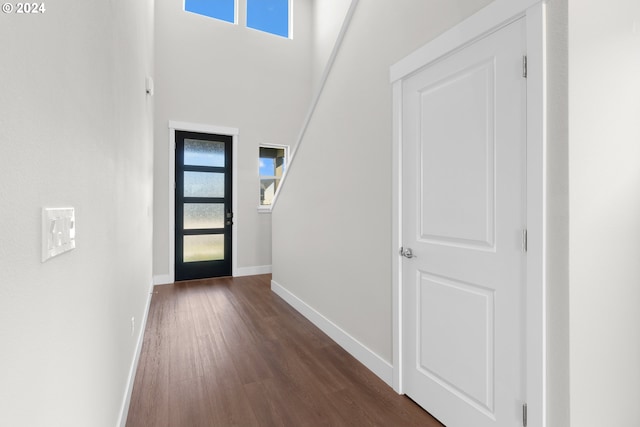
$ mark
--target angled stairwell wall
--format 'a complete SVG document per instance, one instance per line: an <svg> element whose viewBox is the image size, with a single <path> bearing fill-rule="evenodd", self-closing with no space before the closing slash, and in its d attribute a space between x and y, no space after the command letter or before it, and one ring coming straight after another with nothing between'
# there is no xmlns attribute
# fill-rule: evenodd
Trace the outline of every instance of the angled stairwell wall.
<svg viewBox="0 0 640 427"><path fill-rule="evenodd" d="M411 52L489 3L485 0L422 2L411 1L383 2L362 0L358 3L332 67L303 133L274 208L272 222L273 289L313 320L385 381L390 382L392 357L391 278L391 191L392 94L388 76L390 66Z"/></svg>

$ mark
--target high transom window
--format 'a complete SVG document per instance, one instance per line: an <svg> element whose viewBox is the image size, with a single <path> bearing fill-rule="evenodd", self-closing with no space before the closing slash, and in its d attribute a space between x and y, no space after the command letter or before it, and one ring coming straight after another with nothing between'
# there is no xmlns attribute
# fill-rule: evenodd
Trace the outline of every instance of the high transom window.
<svg viewBox="0 0 640 427"><path fill-rule="evenodd" d="M247 0L247 27L273 34L288 38L289 36L289 0Z"/></svg>
<svg viewBox="0 0 640 427"><path fill-rule="evenodd" d="M246 27L272 34L286 38L291 38L291 4L293 0L184 0L184 10L193 13L236 24L238 23L238 7L244 7L244 12L246 12Z"/></svg>
<svg viewBox="0 0 640 427"><path fill-rule="evenodd" d="M236 7L235 0L185 0L184 9L186 11L198 14L212 18L234 23L236 22Z"/></svg>

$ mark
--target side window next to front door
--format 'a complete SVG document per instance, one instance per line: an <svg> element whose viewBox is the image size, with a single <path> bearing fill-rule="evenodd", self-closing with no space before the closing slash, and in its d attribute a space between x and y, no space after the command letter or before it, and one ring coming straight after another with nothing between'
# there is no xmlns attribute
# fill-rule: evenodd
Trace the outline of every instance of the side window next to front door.
<svg viewBox="0 0 640 427"><path fill-rule="evenodd" d="M271 206L277 190L282 179L286 166L288 154L288 146L276 145L266 145L264 144L259 146L259 175L260 187L259 210L270 211Z"/></svg>
<svg viewBox="0 0 640 427"><path fill-rule="evenodd" d="M176 131L175 180L175 277L176 281L231 275L231 236L233 220L232 203L232 137L227 135L219 135L180 131Z"/></svg>

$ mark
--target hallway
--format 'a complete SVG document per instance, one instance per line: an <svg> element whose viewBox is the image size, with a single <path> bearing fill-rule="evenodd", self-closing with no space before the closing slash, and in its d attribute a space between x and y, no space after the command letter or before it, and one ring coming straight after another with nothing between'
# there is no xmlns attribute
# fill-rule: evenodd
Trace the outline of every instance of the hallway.
<svg viewBox="0 0 640 427"><path fill-rule="evenodd" d="M212 279L155 287L134 386L127 427L263 426L417 426L436 427L441 425L409 399L399 395L282 300L270 290L270 275L248 277Z"/></svg>

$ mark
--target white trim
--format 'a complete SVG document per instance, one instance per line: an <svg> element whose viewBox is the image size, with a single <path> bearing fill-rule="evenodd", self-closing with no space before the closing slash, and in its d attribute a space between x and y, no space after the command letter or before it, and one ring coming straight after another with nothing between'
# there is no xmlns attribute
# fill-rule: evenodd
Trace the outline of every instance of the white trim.
<svg viewBox="0 0 640 427"><path fill-rule="evenodd" d="M174 283L171 279L169 275L165 275L159 275L153 276L153 281L154 285L161 285L170 284Z"/></svg>
<svg viewBox="0 0 640 427"><path fill-rule="evenodd" d="M293 1L289 0L288 5L288 39L293 40L294 20Z"/></svg>
<svg viewBox="0 0 640 427"><path fill-rule="evenodd" d="M546 4L542 2L528 9L526 14L527 34L528 75L527 82L527 226L528 230L527 267L527 292L526 296L527 324L526 351L527 365L526 371L527 381L526 393L527 397L529 425L543 427L547 425L547 406L546 393L547 387L546 342L546 252L546 171L547 129L546 68Z"/></svg>
<svg viewBox="0 0 640 427"><path fill-rule="evenodd" d="M355 358L390 386L392 382L393 368L391 364L386 361L324 316L272 279L271 284L271 290L295 309Z"/></svg>
<svg viewBox="0 0 640 427"><path fill-rule="evenodd" d="M142 320L139 325L138 330L138 336L135 350L127 381L127 385L120 410L119 423L119 427L125 427L131 400L134 383L142 347L150 305L153 292L154 283L151 282Z"/></svg>
<svg viewBox="0 0 640 427"><path fill-rule="evenodd" d="M238 155L238 141L239 129L233 129L234 133L229 133L232 137L232 181L233 179L232 188L232 209L234 216L232 230L232 276L236 274L238 257L238 226L241 222L241 215L238 214Z"/></svg>
<svg viewBox="0 0 640 427"><path fill-rule="evenodd" d="M168 183L168 195L169 193L168 204L169 217L168 226L169 248L168 259L169 283L173 283L175 280L175 184L175 132L178 129L175 124L170 121L169 124L169 143L168 147L169 153L169 163L168 168L169 172Z"/></svg>
<svg viewBox="0 0 640 427"><path fill-rule="evenodd" d="M196 132L212 134L227 135L235 136L239 135L239 130L238 128L204 124L199 124L187 122L169 120L169 129L192 132Z"/></svg>
<svg viewBox="0 0 640 427"><path fill-rule="evenodd" d="M233 277L254 276L252 275L272 274L272 265L265 265L263 266L243 267L239 267Z"/></svg>
<svg viewBox="0 0 640 427"><path fill-rule="evenodd" d="M313 98L308 112L306 116L296 142L291 151L289 163L283 175L280 185L276 191L271 207L272 210L276 205L278 197L287 179L288 173L293 165L296 153L301 144L307 129L313 116L327 80L340 48L354 13L359 0L351 0L350 6L347 12L341 28L320 80L318 88Z"/></svg>
<svg viewBox="0 0 640 427"><path fill-rule="evenodd" d="M392 269L392 321L393 341L393 388L397 393L402 394L403 390L401 363L403 359L402 322L402 271L399 254L400 247L402 247L402 193L402 124L402 81L395 81L392 88L393 106L392 133L393 137L392 156L392 245L391 249Z"/></svg>
<svg viewBox="0 0 640 427"><path fill-rule="evenodd" d="M526 395L529 425L546 427L546 316L545 293L546 286L545 269L546 242L545 238L546 128L546 94L545 5L544 0L497 0L480 11L392 66L390 70L390 79L393 84L392 210L392 250L393 358L393 387L396 392L403 393L402 376L402 274L398 252L402 239L402 125L402 80L427 65L451 54L518 18L525 17L527 29L528 78L527 83L527 216L528 240L526 290L526 323Z"/></svg>
<svg viewBox="0 0 640 427"><path fill-rule="evenodd" d="M525 15L526 9L542 0L497 0L418 49L390 67L390 79L392 83L405 77L430 63L447 56L475 41Z"/></svg>
<svg viewBox="0 0 640 427"><path fill-rule="evenodd" d="M168 124L169 138L168 151L169 149L169 180L168 184L169 200L169 222L168 226L169 242L169 255L168 262L169 272L168 276L169 280L167 283L174 283L175 279L175 236L174 232L175 228L175 143L175 130L182 131L206 133L232 136L232 179L233 183L232 192L232 209L234 213L234 224L232 228L232 275L235 276L237 268L237 226L239 219L237 214L238 210L238 202L237 191L238 181L237 152L239 129L231 127L226 127L214 125L200 124L170 120Z"/></svg>

